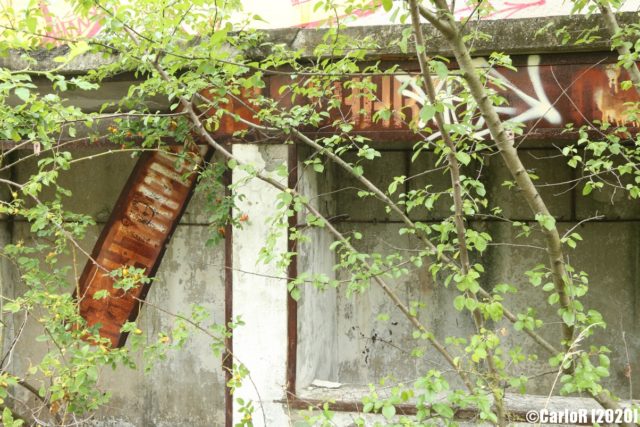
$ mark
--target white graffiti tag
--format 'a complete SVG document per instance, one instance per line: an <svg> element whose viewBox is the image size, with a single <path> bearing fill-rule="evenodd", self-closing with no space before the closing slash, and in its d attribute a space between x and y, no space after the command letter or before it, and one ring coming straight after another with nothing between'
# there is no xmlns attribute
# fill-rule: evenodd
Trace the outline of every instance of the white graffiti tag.
<svg viewBox="0 0 640 427"><path fill-rule="evenodd" d="M563 121L560 114L549 100L543 87L540 74L540 55L529 55L527 62L527 70L536 98L525 93L505 77L497 71L493 69L489 73L499 79L504 86L510 89L530 107L529 109L516 116L508 120L515 122L525 122L543 118L552 124L559 124Z"/></svg>
<svg viewBox="0 0 640 427"><path fill-rule="evenodd" d="M553 124L559 124L563 121L561 115L548 98L542 84L540 72L540 55L529 55L527 62L527 72L534 92L533 96L524 92L498 71L491 69L488 74L498 80L501 85L509 90L524 102L528 107L524 112L513 107L495 106L496 110L500 114L508 117L507 121L521 123L539 119L544 119ZM462 79L458 76L451 75L446 81L435 79L435 86L437 101L449 106L443 110L444 123L451 124L460 123L456 111L463 99L456 95L456 88L462 84ZM406 76L398 76L396 77L402 84L401 94L414 100L422 106L430 104L427 96L422 89L416 82L416 77ZM484 129L485 120L481 117L475 121L472 138L479 139L488 134L488 129ZM478 58L474 61L476 66L488 68L490 64L483 58ZM429 136L428 141L440 137L440 132L435 132ZM419 120L418 127L423 128L427 125ZM464 107L468 109L476 106L468 103Z"/></svg>

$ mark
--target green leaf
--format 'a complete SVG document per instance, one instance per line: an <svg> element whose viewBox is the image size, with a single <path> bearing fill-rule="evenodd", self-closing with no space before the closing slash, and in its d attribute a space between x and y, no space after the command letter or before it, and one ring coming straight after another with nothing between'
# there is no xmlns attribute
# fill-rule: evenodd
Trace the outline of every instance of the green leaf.
<svg viewBox="0 0 640 427"><path fill-rule="evenodd" d="M28 30L31 34L36 32L37 22L37 18L33 16L28 16L24 21Z"/></svg>
<svg viewBox="0 0 640 427"><path fill-rule="evenodd" d="M440 416L444 418L451 419L454 417L454 412L452 408L448 405L441 403L435 403L434 405L433 403L433 408Z"/></svg>
<svg viewBox="0 0 640 427"><path fill-rule="evenodd" d="M492 302L486 306L486 309L488 313L492 320L497 322L498 321L502 319L503 315L503 310L502 305L498 302Z"/></svg>
<svg viewBox="0 0 640 427"><path fill-rule="evenodd" d="M382 5L385 11L388 12L392 9L393 5L393 0L382 0Z"/></svg>
<svg viewBox="0 0 640 427"><path fill-rule="evenodd" d="M562 315L562 318L565 324L569 326L573 326L575 322L575 313L571 311L564 311Z"/></svg>
<svg viewBox="0 0 640 427"><path fill-rule="evenodd" d="M603 377L608 377L609 375L609 370L606 368L602 366L598 366L600 367L595 368L595 371L598 376Z"/></svg>
<svg viewBox="0 0 640 427"><path fill-rule="evenodd" d="M444 81L447 77L449 72L447 66L444 62L438 61L431 61L430 64L437 75L439 79Z"/></svg>
<svg viewBox="0 0 640 427"><path fill-rule="evenodd" d="M466 308L470 311L474 311L477 307L477 301L473 298L466 298L465 303Z"/></svg>
<svg viewBox="0 0 640 427"><path fill-rule="evenodd" d="M385 404L382 409L382 415L388 420L390 420L396 413L395 407L393 405L389 404Z"/></svg>
<svg viewBox="0 0 640 427"><path fill-rule="evenodd" d="M24 87L19 87L14 90L16 96L24 102L25 102L29 99L30 93L29 89L28 89Z"/></svg>
<svg viewBox="0 0 640 427"><path fill-rule="evenodd" d="M3 309L8 312L15 313L21 310L21 307L19 303L15 302L9 302L4 305Z"/></svg>
<svg viewBox="0 0 640 427"><path fill-rule="evenodd" d="M457 160L461 163L466 166L467 165L470 163L471 159L470 155L464 152L457 152L455 156Z"/></svg>
<svg viewBox="0 0 640 427"><path fill-rule="evenodd" d="M382 321L384 322L389 321L390 317L388 313L381 313L377 316L377 320Z"/></svg>
<svg viewBox="0 0 640 427"><path fill-rule="evenodd" d="M555 218L549 215L541 214L536 214L535 218L538 223L546 229L551 231L555 229L555 225L556 223Z"/></svg>
<svg viewBox="0 0 640 427"><path fill-rule="evenodd" d="M96 300L103 299L109 296L109 291L104 289L103 289L94 293L93 298L94 299Z"/></svg>
<svg viewBox="0 0 640 427"><path fill-rule="evenodd" d="M11 410L8 409L10 408L5 407L2 414L2 424L6 427L19 427L23 425L24 421L22 420L15 420L12 415Z"/></svg>
<svg viewBox="0 0 640 427"><path fill-rule="evenodd" d="M420 120L425 123L429 121L434 117L436 110L436 109L433 105L429 104L425 104L420 111Z"/></svg>
<svg viewBox="0 0 640 427"><path fill-rule="evenodd" d="M475 242L475 247L479 252L483 252L487 247L487 242L484 238L480 237L478 237Z"/></svg>

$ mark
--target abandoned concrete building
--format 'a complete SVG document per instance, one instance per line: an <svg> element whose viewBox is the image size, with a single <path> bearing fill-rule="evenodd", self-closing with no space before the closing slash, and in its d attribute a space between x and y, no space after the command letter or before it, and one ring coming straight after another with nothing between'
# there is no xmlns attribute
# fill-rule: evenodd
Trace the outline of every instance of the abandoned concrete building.
<svg viewBox="0 0 640 427"><path fill-rule="evenodd" d="M286 274L256 261L269 225L260 219L269 217L277 191L264 183L250 180L243 189L246 196L239 207L251 220L241 229L226 230L223 244L204 248L208 223L205 197L194 190L195 182L157 187L156 182L169 182L181 173L159 153L137 157L117 153L81 163L60 178L73 193L68 209L92 215L96 222L83 244L104 265L137 265L157 276L151 287L138 291L149 305L185 312L196 301L211 311L216 322L225 323L241 315L244 324L232 334L233 353L250 369L254 386L241 387L234 396L260 401L256 425L278 426L293 425L300 419L299 411L319 402L333 401L336 425L349 426L370 384L391 375L396 382L411 381L439 360L437 354L428 348L420 359L411 357L412 329L377 288L362 295L348 295L339 288L322 291L304 287L298 303L287 294L287 278L305 270L335 277L331 235L320 229L313 230L314 240L297 249L297 257ZM576 266L589 270L592 286L586 303L600 311L613 327L598 338L615 349L625 345L629 351L611 354L612 370L606 384L615 390L627 390L629 379L624 367L632 365L631 380L638 384L640 356L640 204L620 193L601 191L582 198L575 188L557 187L552 184L572 181L576 173L557 152L557 147L577 136L563 131L568 123L579 125L595 120L623 121L624 103L635 99L618 91L621 70L611 66L617 60L605 37L588 44L563 44L553 31L538 33L547 24L574 34L598 24L598 15L545 17L487 21L470 24L493 36L493 41L474 45L477 59L494 51L511 54L518 71L492 71L504 84L509 105L504 116L526 124L527 140L519 149L527 167L540 176L540 188L563 231L578 226L585 242L571 255ZM188 342L184 351L172 353L148 372L121 370L102 374L103 387L113 393L110 403L90 422L97 426L232 426L240 419L227 390L221 362L212 357L207 340L195 334ZM285 164L289 171L289 182L305 194L344 231L363 230L363 249L384 253L393 247L410 248L417 245L410 236L400 236L401 221L373 198L358 198L359 182L333 166L321 177L301 165L308 155L305 147L282 143L254 144L229 141L233 154L268 171ZM394 117L374 123L369 119L380 105L355 103L345 90L344 107L371 111L355 125L383 155L365 171L370 180L386 189L394 176L412 176L434 167L435 157L427 154L412 162L410 150L416 136ZM426 266L394 283L404 299L423 301L428 307L422 320L438 337L473 326L469 318L437 307L451 306L453 293L435 285ZM105 333L115 345L126 344L121 322L134 318L147 331L159 330L174 321L163 313L122 299L106 311L103 302L88 300L81 310L101 322ZM522 282L524 267L545 256L526 249L494 245L484 253L487 282ZM484 178L489 199L500 200L510 218L521 222L536 221L517 193L502 185L509 175L500 161L486 160ZM378 76L374 78L381 104L417 112L419 89L392 76ZM324 30L295 29L269 30L269 37L310 53ZM69 101L91 110L127 91L131 75L108 83L90 98L79 94ZM393 46L369 53L372 60L399 59L408 73L419 70L415 57ZM3 221L1 235L4 243L28 239L30 224L20 221ZM11 362L17 372L25 371L36 348L33 339L20 341ZM349 27L353 35L377 32L381 46L400 35L402 26ZM473 227L510 241L514 227L489 219L473 222ZM430 183L435 189L448 187L446 176L432 173L404 183L406 192ZM450 56L441 39L426 26L429 53ZM10 264L2 264L3 289L21 293ZM412 212L414 221L436 222L451 214L446 200L430 218ZM73 72L86 72L105 58L82 57L75 60ZM18 180L31 174L36 163L22 163L11 172ZM529 387L531 395L546 395L550 384L545 378ZM525 335L507 334L503 339L512 340L526 349L534 344ZM523 291L509 303L519 310L531 303ZM273 97L278 97L279 76L269 76L268 87ZM127 238L147 243L144 250L127 248ZM274 244L285 252L289 243L284 234ZM620 14L623 22L637 22L637 13ZM82 281L97 280L88 263ZM512 411L525 411L517 397L512 398ZM86 153L99 153L107 148L76 147ZM551 403L560 407L573 404L570 397ZM23 334L34 339L39 332L27 326ZM242 180L243 171L235 170L231 182ZM379 321L378 313L390 313L389 321ZM131 221L148 226L131 231ZM152 218L162 210L166 222ZM545 405L531 397L527 405ZM542 303L538 310L555 311ZM584 222L597 214L604 218Z"/></svg>

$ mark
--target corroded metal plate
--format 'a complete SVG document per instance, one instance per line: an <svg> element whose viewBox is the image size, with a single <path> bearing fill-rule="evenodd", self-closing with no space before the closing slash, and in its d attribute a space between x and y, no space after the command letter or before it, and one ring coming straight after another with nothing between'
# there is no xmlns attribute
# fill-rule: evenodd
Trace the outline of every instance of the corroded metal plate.
<svg viewBox="0 0 640 427"><path fill-rule="evenodd" d="M179 221L195 186L196 176L194 170L206 156L206 149L190 151L187 161L179 162L176 155L182 152L182 147L172 146L165 152L146 152L142 154L121 194L117 203L94 248L92 255L93 260L88 261L80 278L77 297L79 301L80 312L90 325L100 324L100 335L110 339L113 346L122 346L126 340L126 334L121 334L121 328L126 322L135 320L141 305L151 285L140 285L127 292L113 287L114 281L108 272L126 265L144 269L147 276L154 277L169 240ZM95 292L105 290L110 294L106 298L94 299Z"/></svg>

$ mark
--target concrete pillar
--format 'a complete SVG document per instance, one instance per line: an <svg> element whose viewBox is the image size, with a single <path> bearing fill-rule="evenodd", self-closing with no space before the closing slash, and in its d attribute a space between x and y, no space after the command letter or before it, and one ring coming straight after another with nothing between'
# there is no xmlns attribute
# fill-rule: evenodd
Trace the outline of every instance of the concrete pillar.
<svg viewBox="0 0 640 427"><path fill-rule="evenodd" d="M233 318L240 316L245 323L234 331L233 346L235 357L248 368L252 381L245 379L242 387L234 393L234 425L243 418L238 409L237 398L252 400L255 409L253 418L254 426L272 426L289 425L283 405L274 402L285 398L287 332L287 281L273 277L286 277L286 273L271 265L266 265L258 261L259 253L273 227L267 220L275 214L276 198L279 192L268 184L254 178L233 191L244 194L246 198L238 203L237 209L248 216L249 220L239 229L233 230ZM242 162L251 164L258 170L271 174L280 164L287 164L287 146L260 146L252 144L238 144L233 146L233 154ZM275 242L275 251L284 252L288 248L285 228ZM237 184L248 176L239 167L233 171L233 182ZM279 177L286 186L286 177ZM272 177L278 176L273 172Z"/></svg>

